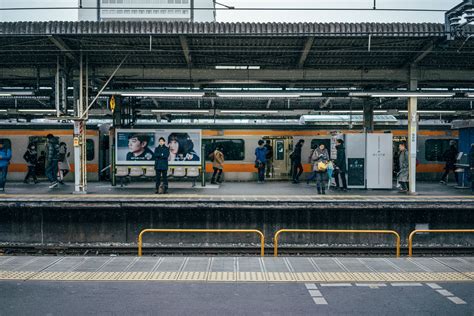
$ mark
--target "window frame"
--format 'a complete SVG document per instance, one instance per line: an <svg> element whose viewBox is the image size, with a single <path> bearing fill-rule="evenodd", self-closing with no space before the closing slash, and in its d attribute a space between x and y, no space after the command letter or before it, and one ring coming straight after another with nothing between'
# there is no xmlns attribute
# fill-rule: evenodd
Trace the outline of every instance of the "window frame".
<svg viewBox="0 0 474 316"><path fill-rule="evenodd" d="M216 143L227 141L233 142L237 141L241 143L242 149L241 153L242 151L241 159L233 159L229 158L228 154L224 151L224 157L226 161L245 161L246 152L245 147L245 140L240 138L204 138L202 139L203 143L202 143L205 149L205 157L204 157L206 162L211 162L210 158L209 160L209 155L211 151L208 150L207 146L211 146L210 148L212 151L215 147Z"/></svg>

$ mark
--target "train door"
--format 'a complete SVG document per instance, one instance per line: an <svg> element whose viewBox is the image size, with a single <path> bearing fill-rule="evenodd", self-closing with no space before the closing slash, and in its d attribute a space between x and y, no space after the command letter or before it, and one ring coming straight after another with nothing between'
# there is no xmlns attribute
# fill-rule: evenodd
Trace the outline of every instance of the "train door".
<svg viewBox="0 0 474 316"><path fill-rule="evenodd" d="M288 179L290 172L291 167L290 165L289 154L293 146L292 142L293 142L292 138L286 137L264 137L263 140L270 140L270 143L273 148L273 163L271 167L270 179Z"/></svg>

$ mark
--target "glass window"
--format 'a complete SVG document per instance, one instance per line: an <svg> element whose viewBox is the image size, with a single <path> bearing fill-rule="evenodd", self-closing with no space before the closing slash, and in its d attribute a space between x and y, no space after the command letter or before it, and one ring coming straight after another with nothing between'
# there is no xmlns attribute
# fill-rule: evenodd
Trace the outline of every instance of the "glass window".
<svg viewBox="0 0 474 316"><path fill-rule="evenodd" d="M190 0L182 0L183 5L184 4L188 4L189 2L188 1Z"/></svg>
<svg viewBox="0 0 474 316"><path fill-rule="evenodd" d="M331 148L331 140L329 139L312 139L311 142L311 148L312 150L319 146L320 144L324 144L326 149L328 149L329 152Z"/></svg>
<svg viewBox="0 0 474 316"><path fill-rule="evenodd" d="M433 161L442 162L444 161L443 156L444 152L448 149L449 149L449 145L450 139L429 139L425 141L425 160L428 161Z"/></svg>
<svg viewBox="0 0 474 316"><path fill-rule="evenodd" d="M277 140L276 143L276 155L275 160L284 160L285 158L285 154L284 141L282 140Z"/></svg>
<svg viewBox="0 0 474 316"><path fill-rule="evenodd" d="M87 139L86 142L86 157L87 161L90 161L94 159L95 155L94 141L91 139Z"/></svg>
<svg viewBox="0 0 474 316"><path fill-rule="evenodd" d="M223 148L224 157L226 161L240 161L244 160L245 156L245 144L244 140L240 139L203 139L203 143L206 160L210 161L209 154L214 151L217 145L221 145Z"/></svg>
<svg viewBox="0 0 474 316"><path fill-rule="evenodd" d="M10 139L2 138L0 138L0 144L3 144L3 147L8 149L12 150L11 143Z"/></svg>

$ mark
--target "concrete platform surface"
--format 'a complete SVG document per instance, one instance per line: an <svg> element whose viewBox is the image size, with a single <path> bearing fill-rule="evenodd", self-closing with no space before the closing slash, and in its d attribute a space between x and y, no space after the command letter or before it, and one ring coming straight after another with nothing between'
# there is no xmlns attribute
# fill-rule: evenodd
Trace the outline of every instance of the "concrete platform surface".
<svg viewBox="0 0 474 316"><path fill-rule="evenodd" d="M394 258L308 257L165 257L76 257L38 256L0 256L0 280L45 281L166 281L211 282L292 282L321 282L330 283L353 282L474 282L474 257L408 258Z"/></svg>
<svg viewBox="0 0 474 316"><path fill-rule="evenodd" d="M474 315L474 257L411 258L287 257L61 257L34 256L0 256L0 315L223 315L454 315Z"/></svg>

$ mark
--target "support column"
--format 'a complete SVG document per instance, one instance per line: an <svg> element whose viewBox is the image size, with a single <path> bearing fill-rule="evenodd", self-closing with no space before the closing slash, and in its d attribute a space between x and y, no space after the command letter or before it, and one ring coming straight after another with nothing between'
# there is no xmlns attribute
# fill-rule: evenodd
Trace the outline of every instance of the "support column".
<svg viewBox="0 0 474 316"><path fill-rule="evenodd" d="M409 153L409 194L416 194L416 172L417 150L417 135L418 125L417 102L417 97L410 97L408 100L408 137L407 142ZM417 87L417 80L413 78L413 70L411 70L410 79L410 91L416 91Z"/></svg>
<svg viewBox="0 0 474 316"><path fill-rule="evenodd" d="M374 129L374 104L368 100L364 100L363 108L364 130L365 133L372 133Z"/></svg>
<svg viewBox="0 0 474 316"><path fill-rule="evenodd" d="M74 121L74 149L75 193L78 194L87 194L87 168L86 161L87 163L86 154L86 124L87 118L84 114L87 108L88 96L88 66L86 61L84 68L84 64L83 55L81 51L80 59L78 85L74 86L78 88L79 95L77 100L75 100L75 113L76 118Z"/></svg>

